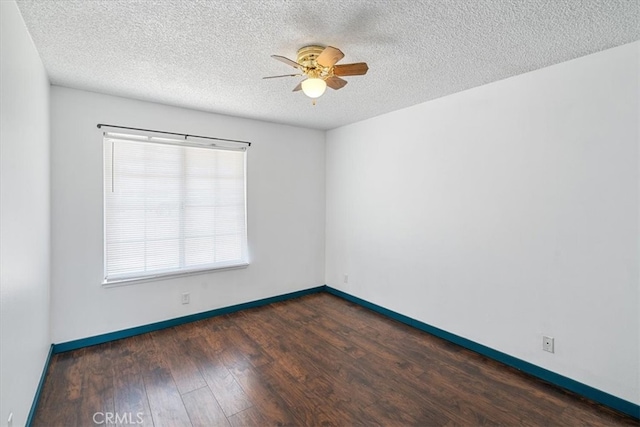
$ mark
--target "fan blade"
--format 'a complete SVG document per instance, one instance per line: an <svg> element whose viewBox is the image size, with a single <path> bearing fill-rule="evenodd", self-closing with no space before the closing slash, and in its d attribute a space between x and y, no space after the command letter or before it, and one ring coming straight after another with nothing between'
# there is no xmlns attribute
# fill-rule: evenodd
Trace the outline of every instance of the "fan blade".
<svg viewBox="0 0 640 427"><path fill-rule="evenodd" d="M341 89L343 87L348 83L346 80L340 78L340 77L333 76L328 78L325 81L329 87L330 87L335 90Z"/></svg>
<svg viewBox="0 0 640 427"><path fill-rule="evenodd" d="M344 57L343 52L336 48L328 45L316 59L316 62L323 67L330 67L337 63L341 59Z"/></svg>
<svg viewBox="0 0 640 427"><path fill-rule="evenodd" d="M300 76L303 74L289 74L285 75L281 75L273 76L263 77L263 79L269 79L285 77L291 77Z"/></svg>
<svg viewBox="0 0 640 427"><path fill-rule="evenodd" d="M349 64L335 65L333 69L334 75L339 76L350 76L363 75L367 73L368 69L368 65L363 62L358 63L353 63Z"/></svg>
<svg viewBox="0 0 640 427"><path fill-rule="evenodd" d="M299 68L300 66L298 63L285 57L277 55L271 55L271 57L286 64L291 66L295 68Z"/></svg>
<svg viewBox="0 0 640 427"><path fill-rule="evenodd" d="M302 88L302 82L300 82L293 90L293 92L300 91Z"/></svg>

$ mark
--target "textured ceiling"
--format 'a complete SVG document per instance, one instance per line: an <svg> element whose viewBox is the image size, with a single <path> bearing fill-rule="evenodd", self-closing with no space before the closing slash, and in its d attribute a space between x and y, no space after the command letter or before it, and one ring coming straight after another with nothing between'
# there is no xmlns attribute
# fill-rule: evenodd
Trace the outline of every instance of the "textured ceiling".
<svg viewBox="0 0 640 427"><path fill-rule="evenodd" d="M330 129L480 85L640 39L640 0L512 0L352 1L348 0L214 1L85 1L17 0L20 9L53 84L214 112L321 129ZM366 61L371 69L366 76L346 78L350 84L338 91L329 90L315 105L300 92L291 92L298 78L262 80L263 76L285 74L296 70L270 58L271 53L295 59L297 49L308 44L333 45L346 53L341 63Z"/></svg>

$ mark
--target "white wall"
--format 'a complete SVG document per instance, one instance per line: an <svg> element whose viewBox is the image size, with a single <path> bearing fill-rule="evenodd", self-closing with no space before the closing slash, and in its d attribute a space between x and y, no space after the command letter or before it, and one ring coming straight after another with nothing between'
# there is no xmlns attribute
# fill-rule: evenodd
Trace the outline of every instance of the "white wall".
<svg viewBox="0 0 640 427"><path fill-rule="evenodd" d="M25 424L50 346L49 313L50 224L49 125L49 100L50 86L46 73L14 1L1 1L0 6L0 73L1 77L0 112L0 358L0 424L5 426L9 415L13 411L13 426Z"/></svg>
<svg viewBox="0 0 640 427"><path fill-rule="evenodd" d="M328 285L574 379L633 402L640 403L639 302L639 94L638 87L640 43L633 43L329 131L327 135L327 205L326 280ZM556 354L541 351L541 334L555 336Z"/></svg>
<svg viewBox="0 0 640 427"><path fill-rule="evenodd" d="M137 326L317 286L324 284L324 251L325 195L324 132L195 111L53 86L51 107L52 165L52 341L58 343ZM102 288L103 270L102 131L95 126L99 123L172 131L252 141L248 154L248 225L251 265L246 268L110 288ZM179 295L184 292L191 292L191 305L182 305Z"/></svg>

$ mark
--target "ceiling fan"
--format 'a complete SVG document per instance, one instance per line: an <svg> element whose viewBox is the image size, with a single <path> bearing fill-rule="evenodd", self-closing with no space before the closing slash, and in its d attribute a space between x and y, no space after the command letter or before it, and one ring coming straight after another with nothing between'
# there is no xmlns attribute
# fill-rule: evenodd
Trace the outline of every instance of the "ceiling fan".
<svg viewBox="0 0 640 427"><path fill-rule="evenodd" d="M317 45L310 45L299 49L297 55L297 62L282 56L276 55L271 55L271 57L297 69L302 73L263 77L266 79L285 77L306 76L307 78L299 83L293 90L294 92L302 90L304 94L313 99L315 104L315 99L321 96L325 91L327 86L335 90L342 89L348 82L340 77L343 76L353 76L366 74L368 70L367 64L363 62L347 64L336 65L344 56L343 52L336 48L331 46L324 47Z"/></svg>

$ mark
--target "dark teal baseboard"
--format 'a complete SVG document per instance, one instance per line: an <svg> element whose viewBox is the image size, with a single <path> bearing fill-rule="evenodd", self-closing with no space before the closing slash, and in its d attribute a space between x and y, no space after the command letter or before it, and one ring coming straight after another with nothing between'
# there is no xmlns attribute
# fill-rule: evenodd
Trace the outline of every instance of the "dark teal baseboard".
<svg viewBox="0 0 640 427"><path fill-rule="evenodd" d="M398 313L336 289L326 286L325 291L331 294L413 327L461 346L475 352L513 367L526 373L595 401L640 420L640 406L564 376L475 342Z"/></svg>
<svg viewBox="0 0 640 427"><path fill-rule="evenodd" d="M163 329L172 327L208 318L235 312L242 310L266 305L315 293L322 292L325 290L325 285L303 290L253 301L194 314L136 327L95 336L71 341L53 345L53 353L55 354L100 344Z"/></svg>
<svg viewBox="0 0 640 427"><path fill-rule="evenodd" d="M55 345L51 344L48 354L46 358L43 370L34 397L31 408L28 415L25 425L29 427L32 425L41 394L44 384L50 362L51 357L53 353L54 346Z"/></svg>
<svg viewBox="0 0 640 427"><path fill-rule="evenodd" d="M640 420L640 406L564 376L499 351L385 308L331 287L324 285L308 289L217 309L123 330L77 340L52 345L26 426L30 425L35 412L48 367L51 355L95 345L163 329L212 317L270 304L320 292L326 292L428 333L515 368L526 373L595 401Z"/></svg>

